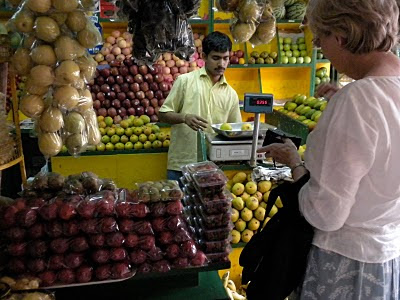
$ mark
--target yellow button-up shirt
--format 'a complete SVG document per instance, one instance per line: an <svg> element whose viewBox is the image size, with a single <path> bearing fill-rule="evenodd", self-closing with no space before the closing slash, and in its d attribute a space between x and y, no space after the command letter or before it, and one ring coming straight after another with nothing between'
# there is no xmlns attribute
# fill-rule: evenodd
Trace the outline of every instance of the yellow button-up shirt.
<svg viewBox="0 0 400 300"><path fill-rule="evenodd" d="M208 126L205 131L212 132L211 124L226 123L224 122L232 123L241 122L241 117L238 96L236 92L227 82L223 75L218 83L213 84L205 69L205 67L198 70L179 76L175 82L166 100L160 110L160 112L171 112L197 115L207 120ZM171 132L171 141L168 156L168 169L173 170L180 171L181 166L197 161L197 132L193 130L185 124L172 125Z"/></svg>

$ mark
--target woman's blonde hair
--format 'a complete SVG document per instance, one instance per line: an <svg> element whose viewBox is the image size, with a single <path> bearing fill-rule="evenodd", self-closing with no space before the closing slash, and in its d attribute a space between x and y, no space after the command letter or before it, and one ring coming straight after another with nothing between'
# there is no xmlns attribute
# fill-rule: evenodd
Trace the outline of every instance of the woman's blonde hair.
<svg viewBox="0 0 400 300"><path fill-rule="evenodd" d="M398 43L399 17L399 8L395 0L310 0L308 4L307 13L307 20L312 32L317 38L332 33L342 35L346 40L344 47L351 52L357 54L362 54L371 52L375 50L380 51L389 51L394 45Z"/></svg>

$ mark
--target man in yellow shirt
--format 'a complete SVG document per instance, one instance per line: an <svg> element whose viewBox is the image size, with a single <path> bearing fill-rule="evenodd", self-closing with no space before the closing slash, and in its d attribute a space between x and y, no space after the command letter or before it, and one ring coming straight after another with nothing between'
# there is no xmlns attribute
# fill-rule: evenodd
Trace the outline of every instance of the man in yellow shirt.
<svg viewBox="0 0 400 300"><path fill-rule="evenodd" d="M232 48L232 44L228 36L220 32L212 32L203 41L203 50L202 57L205 62L205 67L187 74L180 75L175 82L166 100L160 110L160 121L166 123L172 124L171 133L171 142L168 154L168 178L176 180L182 176L181 167L187 164L197 162L197 130L203 130L207 132L213 132L210 124L241 122L241 118L238 95L235 91L227 82L225 78L224 73L229 64L229 53Z"/></svg>

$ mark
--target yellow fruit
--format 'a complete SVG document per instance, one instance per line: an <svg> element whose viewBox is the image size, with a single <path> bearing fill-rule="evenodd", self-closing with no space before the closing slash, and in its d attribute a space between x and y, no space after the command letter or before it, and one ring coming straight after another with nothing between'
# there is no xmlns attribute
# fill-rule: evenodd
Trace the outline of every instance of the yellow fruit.
<svg viewBox="0 0 400 300"><path fill-rule="evenodd" d="M241 130L244 131L252 131L253 129L252 124L248 123L244 123L241 127Z"/></svg>
<svg viewBox="0 0 400 300"><path fill-rule="evenodd" d="M232 223L235 223L239 218L239 211L237 209L233 208L232 211L231 215L231 219Z"/></svg>
<svg viewBox="0 0 400 300"><path fill-rule="evenodd" d="M263 194L261 192L257 191L256 193L252 195L253 197L257 198L257 199L259 202L262 201L263 197Z"/></svg>
<svg viewBox="0 0 400 300"><path fill-rule="evenodd" d="M235 183L233 187L232 188L232 193L236 195L237 196L241 195L244 191L245 188L243 184L241 183Z"/></svg>
<svg viewBox="0 0 400 300"><path fill-rule="evenodd" d="M241 235L241 238L243 242L248 243L254 234L251 230L247 229L243 231Z"/></svg>
<svg viewBox="0 0 400 300"><path fill-rule="evenodd" d="M250 221L253 217L253 212L251 210L246 207L240 212L240 215L242 220L247 222Z"/></svg>
<svg viewBox="0 0 400 300"><path fill-rule="evenodd" d="M244 200L242 201L246 201L251 197L248 193L244 192L241 196L241 198Z"/></svg>
<svg viewBox="0 0 400 300"><path fill-rule="evenodd" d="M264 222L262 228L266 227L265 226L271 218L269 217L267 217Z"/></svg>
<svg viewBox="0 0 400 300"><path fill-rule="evenodd" d="M255 182L249 181L251 182L247 182L245 186L245 190L248 194L252 194L256 193L257 189L257 184Z"/></svg>
<svg viewBox="0 0 400 300"><path fill-rule="evenodd" d="M240 242L241 236L240 232L234 229L233 229L231 233L232 237L231 243L234 244L236 244Z"/></svg>
<svg viewBox="0 0 400 300"><path fill-rule="evenodd" d="M263 201L258 205L261 207L265 209L266 209L267 205L267 203Z"/></svg>
<svg viewBox="0 0 400 300"><path fill-rule="evenodd" d="M278 208L274 205L273 205L270 212L269 212L268 216L271 218L278 212Z"/></svg>
<svg viewBox="0 0 400 300"><path fill-rule="evenodd" d="M251 173L247 174L247 181L250 182L248 181L253 181L251 175Z"/></svg>
<svg viewBox="0 0 400 300"><path fill-rule="evenodd" d="M265 203L263 202L259 205L261 206L257 208L254 213L254 216L257 220L262 221L264 220L266 211L265 212L265 207L262 207L261 204ZM265 205L266 207L266 204Z"/></svg>
<svg viewBox="0 0 400 300"><path fill-rule="evenodd" d="M235 223L235 229L240 232L243 232L245 230L246 226L246 222L241 219L238 219Z"/></svg>
<svg viewBox="0 0 400 300"><path fill-rule="evenodd" d="M239 64L243 65L244 63L245 65L245 59L244 58L240 58L239 60Z"/></svg>
<svg viewBox="0 0 400 300"><path fill-rule="evenodd" d="M226 131L230 131L232 130L232 126L228 123L224 123L220 126L220 130Z"/></svg>
<svg viewBox="0 0 400 300"><path fill-rule="evenodd" d="M233 184L232 180L229 180L226 185L226 188L230 191L231 191Z"/></svg>
<svg viewBox="0 0 400 300"><path fill-rule="evenodd" d="M249 222L247 226L249 228L247 229L254 230L252 231L258 230L258 229L260 225L260 221L254 218L252 218Z"/></svg>
<svg viewBox="0 0 400 300"><path fill-rule="evenodd" d="M232 182L235 183L241 183L245 182L247 177L246 173L242 172L237 172L239 173L236 173L232 179Z"/></svg>
<svg viewBox="0 0 400 300"><path fill-rule="evenodd" d="M237 197L232 200L232 205L234 208L235 209L239 211L243 209L244 207L244 202L242 198L241 197Z"/></svg>
<svg viewBox="0 0 400 300"><path fill-rule="evenodd" d="M247 208L251 210L256 210L258 208L259 204L258 199L255 198L255 197L251 197L245 201L246 205Z"/></svg>
<svg viewBox="0 0 400 300"><path fill-rule="evenodd" d="M270 191L269 191L265 193L264 193L263 197L263 201L266 202L268 202L269 194L270 196Z"/></svg>
<svg viewBox="0 0 400 300"><path fill-rule="evenodd" d="M258 184L258 191L264 194L265 193L271 189L272 183L269 181L260 181Z"/></svg>
<svg viewBox="0 0 400 300"><path fill-rule="evenodd" d="M280 196L279 198L279 195L275 203L275 204L278 208L282 208L283 206Z"/></svg>

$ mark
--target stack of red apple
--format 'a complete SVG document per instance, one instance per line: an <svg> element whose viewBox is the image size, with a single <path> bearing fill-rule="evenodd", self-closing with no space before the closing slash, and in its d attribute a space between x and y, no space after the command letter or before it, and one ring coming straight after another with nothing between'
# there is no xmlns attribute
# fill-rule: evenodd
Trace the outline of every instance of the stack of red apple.
<svg viewBox="0 0 400 300"><path fill-rule="evenodd" d="M132 55L132 49L133 43L132 34L128 32L122 32L116 30L111 33L111 35L107 37L100 52L95 55L94 58L100 65L112 63L114 61L123 62L126 58L130 58Z"/></svg>
<svg viewBox="0 0 400 300"><path fill-rule="evenodd" d="M134 63L132 57L124 60L123 66L116 63L96 71L96 77L89 87L94 101L93 105L98 116L109 116L113 118L115 124L119 124L121 120L126 119L130 116L140 116L144 114L149 116L152 122L158 122L158 115L159 109L168 95L172 85L173 78L163 76L163 67L156 65L150 68L145 65L139 66Z"/></svg>
<svg viewBox="0 0 400 300"><path fill-rule="evenodd" d="M188 225L183 215L183 206L181 202L183 194L176 181L161 181L157 182L150 182L139 184L137 189L131 195L134 202L138 201L146 203L150 209L150 213L147 218L150 222L155 234L154 247L146 253L143 248L131 253L131 262L138 267L138 272L143 273L148 273L153 271L160 272L165 272L173 268L182 268L203 266L207 263L207 259L204 253L199 250L193 237L193 233L191 229Z"/></svg>
<svg viewBox="0 0 400 300"><path fill-rule="evenodd" d="M231 218L231 206L232 196L225 188L227 180L223 172L212 162L202 162L188 165L183 168L184 177L182 179L185 185L185 192L186 196L184 201L193 224L196 228L200 237L199 242L208 259L213 262L222 262L229 261L228 256L231 250L230 243L230 234L232 229Z"/></svg>
<svg viewBox="0 0 400 300"><path fill-rule="evenodd" d="M244 64L245 62L244 57L244 53L243 51L239 49L240 50L232 51L230 53L230 64Z"/></svg>

